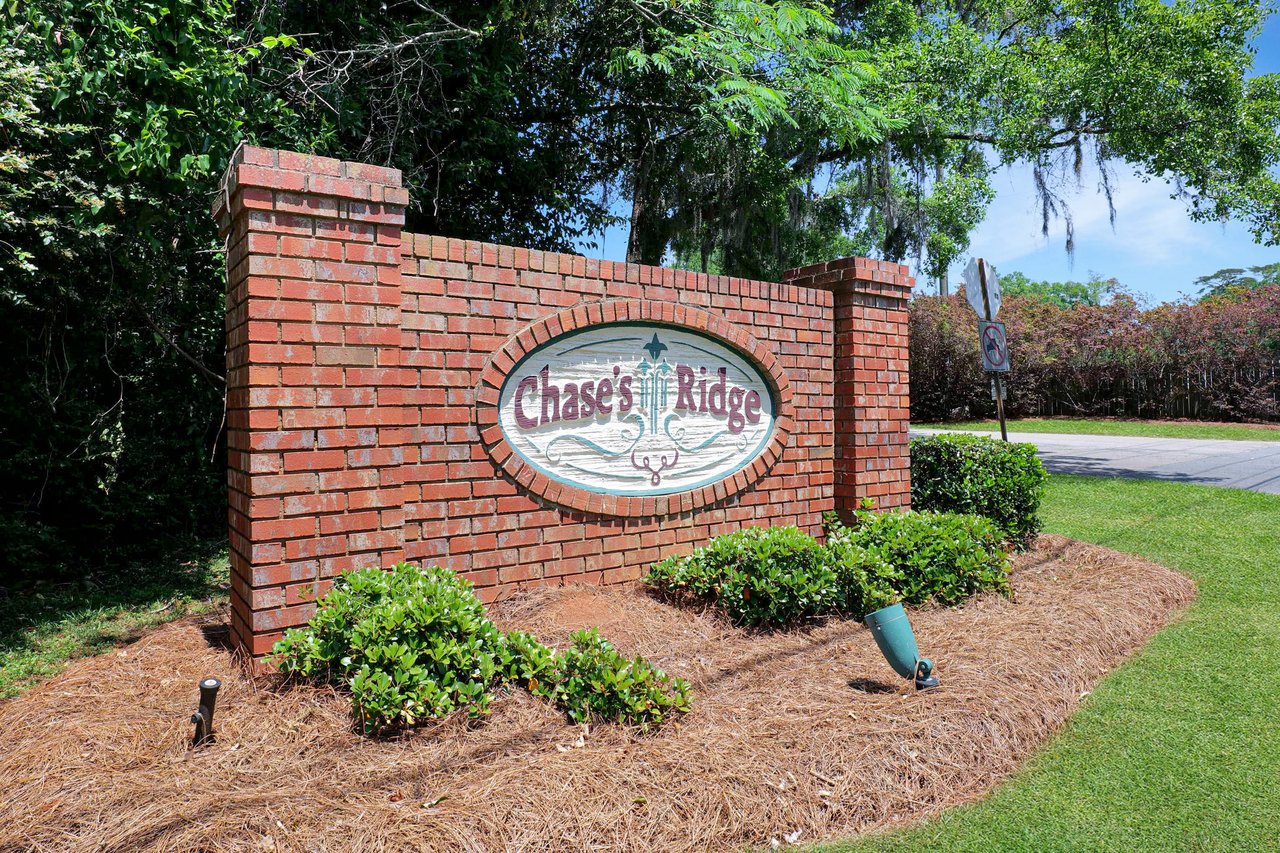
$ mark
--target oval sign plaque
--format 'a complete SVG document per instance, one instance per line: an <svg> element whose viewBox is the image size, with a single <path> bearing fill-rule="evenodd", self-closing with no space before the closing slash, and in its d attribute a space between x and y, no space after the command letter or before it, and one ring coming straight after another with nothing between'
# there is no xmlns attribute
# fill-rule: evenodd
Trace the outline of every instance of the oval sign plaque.
<svg viewBox="0 0 1280 853"><path fill-rule="evenodd" d="M748 466L763 452L774 430L776 405L766 372L724 341L688 328L649 322L613 322L577 329L541 344L520 360L502 382L498 419L504 438L518 456L549 478L589 492L629 496L662 495L699 488L730 476Z"/></svg>

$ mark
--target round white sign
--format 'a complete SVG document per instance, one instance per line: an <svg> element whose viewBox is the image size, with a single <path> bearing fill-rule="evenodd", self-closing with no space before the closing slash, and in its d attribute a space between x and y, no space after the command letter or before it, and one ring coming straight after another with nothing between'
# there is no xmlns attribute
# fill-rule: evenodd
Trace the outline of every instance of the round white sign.
<svg viewBox="0 0 1280 853"><path fill-rule="evenodd" d="M671 494L710 485L750 465L766 446L774 429L775 405L765 371L728 344L688 328L648 322L614 322L576 330L546 342L527 354L506 377L499 397L499 424L508 444L524 461L554 480L591 492L630 496Z"/></svg>

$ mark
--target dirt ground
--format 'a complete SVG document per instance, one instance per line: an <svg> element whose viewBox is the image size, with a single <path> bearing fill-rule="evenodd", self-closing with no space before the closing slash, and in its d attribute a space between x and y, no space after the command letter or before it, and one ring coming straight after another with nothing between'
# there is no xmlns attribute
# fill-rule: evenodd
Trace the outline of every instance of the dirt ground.
<svg viewBox="0 0 1280 853"><path fill-rule="evenodd" d="M923 653L937 661L942 687L918 694L888 667L865 627L838 619L801 631L753 635L722 620L659 603L637 589L578 587L522 593L492 611L500 626L529 629L552 645L565 643L571 630L597 625L624 653L644 655L693 684L694 710L656 734L641 735L610 725L575 727L549 705L518 690L495 703L493 715L477 723L458 716L392 740L369 740L354 733L346 698L331 691L249 679L218 640L225 633L216 621L174 623L115 653L79 662L61 676L0 707L0 851L84 851L724 850L806 843L905 824L984 796L1062 725L1096 681L1130 655L1194 598L1194 585L1176 572L1102 549L1047 535L1015 565L1013 601L986 595L955 609L931 608L910 614ZM212 675L224 679L217 715L218 743L196 751L188 749L198 679Z"/></svg>

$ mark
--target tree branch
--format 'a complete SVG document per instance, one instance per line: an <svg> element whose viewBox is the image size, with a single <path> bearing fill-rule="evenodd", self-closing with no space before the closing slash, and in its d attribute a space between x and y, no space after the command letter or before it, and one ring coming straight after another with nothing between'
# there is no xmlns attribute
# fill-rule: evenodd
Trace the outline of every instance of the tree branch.
<svg viewBox="0 0 1280 853"><path fill-rule="evenodd" d="M176 352L197 369L200 374L217 386L225 387L227 379L203 365L200 361L183 349L169 333L159 326L141 304L131 294L128 298L130 303L138 312L149 327L158 335Z"/></svg>

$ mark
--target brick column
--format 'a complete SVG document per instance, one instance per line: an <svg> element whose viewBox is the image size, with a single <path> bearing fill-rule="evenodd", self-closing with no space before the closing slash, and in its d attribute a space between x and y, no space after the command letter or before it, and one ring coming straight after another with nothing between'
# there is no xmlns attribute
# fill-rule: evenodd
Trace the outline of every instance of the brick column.
<svg viewBox="0 0 1280 853"><path fill-rule="evenodd" d="M372 565L387 566L403 558L403 505L401 477L410 412L402 405L407 372L400 365L400 241L407 196L398 170L252 147L242 147L234 154L213 212L227 241L227 385L228 469L233 641L254 656L264 655L285 628L305 623L315 611L311 602L342 570Z"/></svg>
<svg viewBox="0 0 1280 853"><path fill-rule="evenodd" d="M908 303L914 282L905 265L862 258L846 258L784 272L784 282L832 290L834 299L834 384L835 510L846 518L864 497L873 499L878 509L910 506L908 323Z"/></svg>

